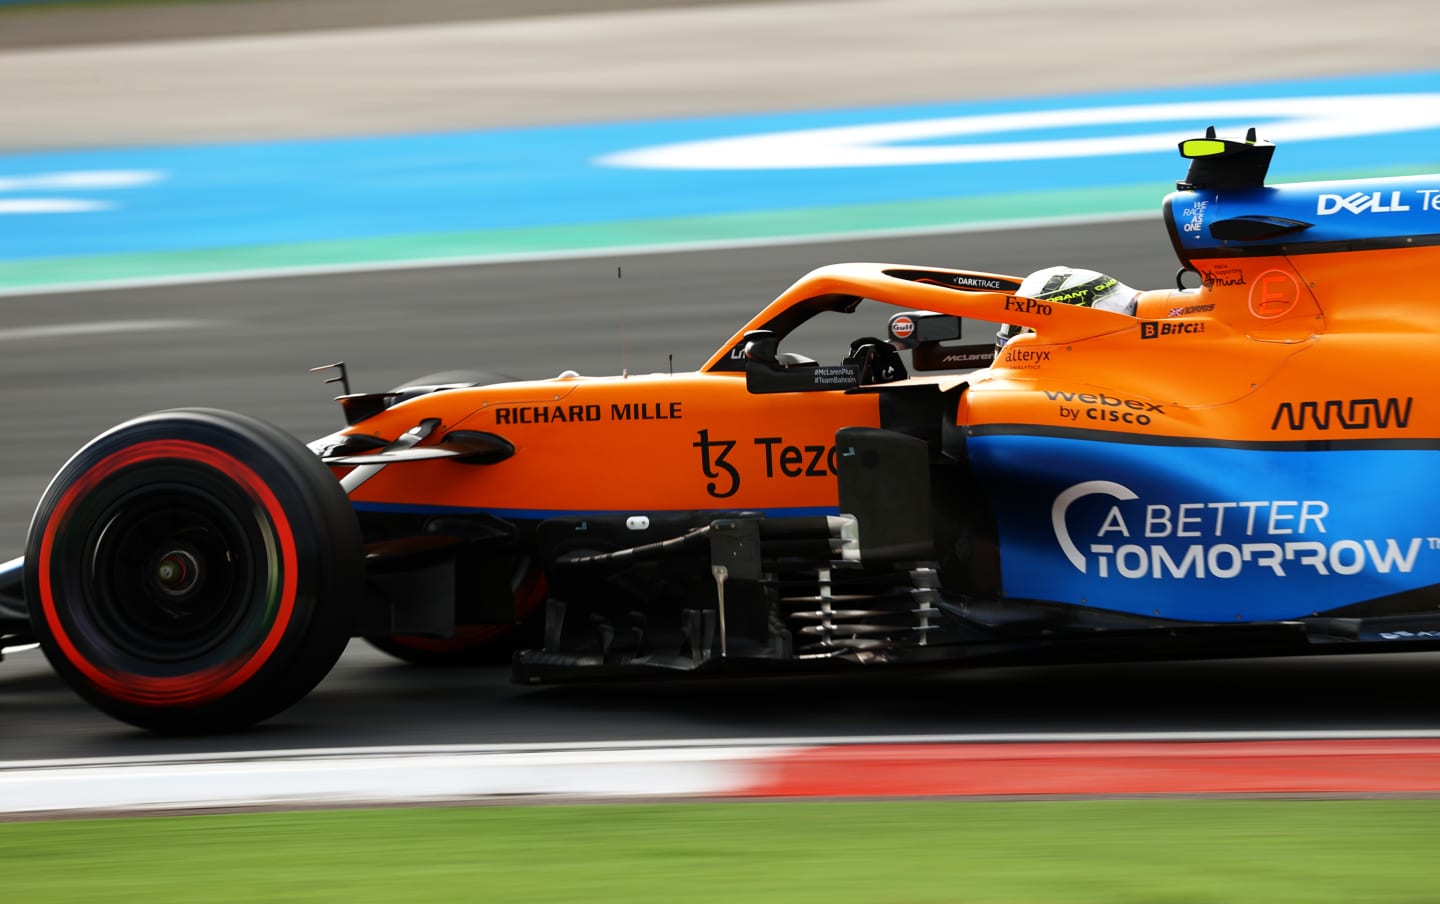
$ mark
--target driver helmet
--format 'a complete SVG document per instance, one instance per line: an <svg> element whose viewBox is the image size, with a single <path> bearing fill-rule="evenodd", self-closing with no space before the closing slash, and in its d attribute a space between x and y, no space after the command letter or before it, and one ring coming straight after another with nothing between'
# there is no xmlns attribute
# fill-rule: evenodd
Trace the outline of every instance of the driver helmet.
<svg viewBox="0 0 1440 904"><path fill-rule="evenodd" d="M1134 316L1139 292L1121 283L1115 278L1093 270L1063 266L1055 266L1031 272L1022 282L1014 294L1042 301L1103 309ZM1023 328L1016 325L1004 324L996 334L996 354Z"/></svg>
<svg viewBox="0 0 1440 904"><path fill-rule="evenodd" d="M1131 315L1135 314L1138 292L1112 277L1093 270L1056 266L1033 272L1022 281L1016 292L1019 296L1086 307L1093 307Z"/></svg>

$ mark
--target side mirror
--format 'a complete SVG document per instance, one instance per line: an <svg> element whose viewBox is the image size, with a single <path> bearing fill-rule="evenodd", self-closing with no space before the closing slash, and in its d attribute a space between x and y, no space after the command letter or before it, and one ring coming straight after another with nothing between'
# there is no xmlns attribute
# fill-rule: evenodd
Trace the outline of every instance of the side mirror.
<svg viewBox="0 0 1440 904"><path fill-rule="evenodd" d="M744 355L747 361L775 365L777 361L779 340L775 333L769 330L753 330L745 334L746 343L743 350Z"/></svg>
<svg viewBox="0 0 1440 904"><path fill-rule="evenodd" d="M892 316L889 325L889 335L897 344L913 349L912 364L915 371L970 370L990 366L994 356L993 324L934 312L910 311Z"/></svg>
<svg viewBox="0 0 1440 904"><path fill-rule="evenodd" d="M745 334L744 354L747 391L753 394L846 390L860 385L860 366L853 364L822 366L803 356L784 355L784 361L778 350L779 338L770 330L755 330Z"/></svg>

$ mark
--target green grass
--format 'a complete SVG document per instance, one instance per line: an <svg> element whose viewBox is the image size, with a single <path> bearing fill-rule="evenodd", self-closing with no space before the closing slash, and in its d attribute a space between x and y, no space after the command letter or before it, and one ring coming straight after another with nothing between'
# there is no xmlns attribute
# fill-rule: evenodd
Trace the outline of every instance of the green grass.
<svg viewBox="0 0 1440 904"><path fill-rule="evenodd" d="M1094 902L1106 904L1234 904L1238 902L1419 902L1440 900L1433 862L1440 845L1440 800L1124 800L1120 801L736 803L404 809L190 816L0 824L0 887L7 902L371 901L662 902Z"/></svg>

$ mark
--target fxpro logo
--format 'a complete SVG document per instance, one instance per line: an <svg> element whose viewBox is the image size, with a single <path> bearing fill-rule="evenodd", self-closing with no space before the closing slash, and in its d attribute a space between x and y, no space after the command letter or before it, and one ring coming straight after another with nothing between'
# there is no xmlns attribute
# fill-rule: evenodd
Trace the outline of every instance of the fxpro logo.
<svg viewBox="0 0 1440 904"><path fill-rule="evenodd" d="M1051 509L1053 532L1066 558L1079 572L1104 579L1155 580L1235 579L1247 573L1283 577L1294 575L1354 575L1365 571L1411 573L1424 538L1332 539L1326 526L1331 505L1319 499L1207 501L1145 504L1133 490L1117 482L1098 480L1073 485L1056 496ZM1077 500L1099 495L1113 499L1098 522L1072 530L1067 514Z"/></svg>
<svg viewBox="0 0 1440 904"><path fill-rule="evenodd" d="M1023 313L1032 313L1042 316L1050 316L1053 311L1052 305L1034 299L1012 297L1006 299L1004 305L1005 310ZM1055 299L1063 302L1065 298Z"/></svg>

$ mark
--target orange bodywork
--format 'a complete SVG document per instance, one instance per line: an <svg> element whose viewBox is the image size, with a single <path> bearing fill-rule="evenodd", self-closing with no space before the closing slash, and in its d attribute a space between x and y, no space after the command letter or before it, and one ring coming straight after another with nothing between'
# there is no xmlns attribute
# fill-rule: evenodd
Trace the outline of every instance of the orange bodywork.
<svg viewBox="0 0 1440 904"><path fill-rule="evenodd" d="M1345 438L1440 436L1440 416L1410 400L1425 397L1437 379L1431 368L1404 365L1397 357L1417 363L1434 353L1438 311L1423 282L1440 262L1440 248L1231 259L1196 264L1207 285L1197 290L1163 290L1141 293L1136 316L1118 330L1078 339L1055 335L1043 325L1014 341L986 377L975 380L966 395L962 423L1010 423L1073 427L1134 434L1240 441L1272 441L1281 427L1287 440L1333 439L1334 430L1324 429L1326 403L1345 403L1341 418L1350 418L1349 400L1373 400L1406 410L1403 418L1371 418L1368 427L1357 414ZM1127 399L1123 405L1078 402L1080 394ZM1384 273L1388 290L1379 298L1367 273ZM1128 402L1162 405L1143 424L1137 420L1146 410ZM1313 294L1316 285L1326 286L1324 309ZM1103 312L1066 308L1064 314L1097 315Z"/></svg>
<svg viewBox="0 0 1440 904"><path fill-rule="evenodd" d="M354 501L533 513L755 508L782 509L835 506L834 435L838 425L879 423L875 396L822 393L769 396L758 401L747 395L744 374L697 374L596 378L579 377L447 391L415 400L433 417L440 402L444 423L440 429L482 430L502 435L516 446L513 458L481 468L438 461L388 468L353 493ZM382 436L397 435L415 425L407 406L396 406L362 425Z"/></svg>
<svg viewBox="0 0 1440 904"><path fill-rule="evenodd" d="M1144 291L1135 316L1059 304L1024 306L1009 293L959 290L941 282L970 272L927 268L934 282L891 275L916 269L879 264L845 264L819 269L799 281L731 338L698 372L595 378L577 376L445 391L384 410L348 430L392 440L425 417L441 417L435 438L455 429L491 431L515 444L514 457L483 469L438 460L388 468L351 495L357 503L542 513L644 510L757 509L777 511L833 508L836 504L834 435L839 427L879 425L878 394L860 390L750 394L743 372L719 369L744 346L744 335L809 299L837 295L862 297L909 309L1032 328L1012 342L992 367L965 375L922 375L886 388L968 382L956 420L962 425L1028 425L1147 436L1253 441L1273 439L1282 426L1287 440L1324 439L1329 433L1311 412L1330 399L1394 399L1402 381L1404 417L1347 430L1346 437L1440 435L1440 416L1410 401L1436 380L1428 368L1416 367L1401 381L1402 362L1434 340L1419 326L1440 316L1421 290L1423 277L1440 263L1440 248L1230 259L1197 265L1205 284L1201 289ZM1365 282L1346 274L1384 270L1392 290L1381 306ZM1311 288L1329 285L1323 310Z"/></svg>

